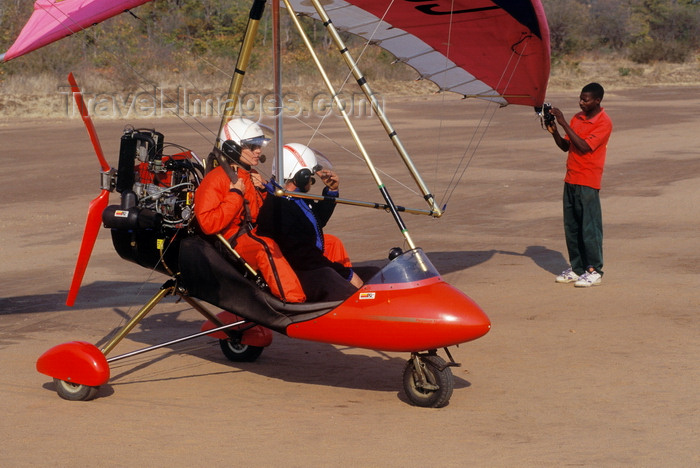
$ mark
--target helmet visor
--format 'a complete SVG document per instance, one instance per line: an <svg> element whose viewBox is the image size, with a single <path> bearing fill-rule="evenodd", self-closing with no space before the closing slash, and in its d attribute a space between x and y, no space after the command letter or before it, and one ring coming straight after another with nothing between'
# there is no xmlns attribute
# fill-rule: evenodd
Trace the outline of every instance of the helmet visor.
<svg viewBox="0 0 700 468"><path fill-rule="evenodd" d="M244 148L255 149L264 147L272 140L262 135L254 137L250 138L241 141L241 147Z"/></svg>
<svg viewBox="0 0 700 468"><path fill-rule="evenodd" d="M324 156L320 151L314 149L314 154L316 158L317 164L313 169L313 173L316 173L324 169L329 170L333 170L333 166L329 159Z"/></svg>

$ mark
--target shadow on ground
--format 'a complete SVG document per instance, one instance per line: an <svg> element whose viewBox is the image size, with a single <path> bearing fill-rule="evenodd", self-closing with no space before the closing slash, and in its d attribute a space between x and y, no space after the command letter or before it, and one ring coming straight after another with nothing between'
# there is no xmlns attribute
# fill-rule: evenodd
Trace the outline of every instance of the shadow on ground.
<svg viewBox="0 0 700 468"><path fill-rule="evenodd" d="M433 264L441 274L446 274L467 269L489 261L496 255L501 255L518 256L530 258L538 267L553 274L558 274L568 266L568 262L561 252L542 246L528 246L523 252L519 252L504 250L470 251L432 252L427 252L427 254Z"/></svg>
<svg viewBox="0 0 700 468"><path fill-rule="evenodd" d="M0 298L0 315L48 312L89 309L107 307L139 307L151 298L158 290L162 283L115 282L98 281L82 287L75 305L71 308L65 305L67 291L40 295L29 295ZM539 267L553 274L557 274L566 268L568 264L561 252L549 249L543 246L528 246L524 252L517 252L504 250L470 251L449 251L427 252L428 257L441 274L446 274L467 269L489 261L497 254L528 257ZM384 265L386 261L359 262L357 265L363 267ZM163 275L163 282L169 279Z"/></svg>

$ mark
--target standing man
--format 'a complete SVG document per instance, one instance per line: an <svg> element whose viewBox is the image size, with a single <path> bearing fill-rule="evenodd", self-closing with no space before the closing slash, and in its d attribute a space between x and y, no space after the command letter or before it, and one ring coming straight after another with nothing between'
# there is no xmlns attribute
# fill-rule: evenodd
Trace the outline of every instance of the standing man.
<svg viewBox="0 0 700 468"><path fill-rule="evenodd" d="M599 194L606 155L607 145L613 128L611 120L601 105L604 94L604 88L599 83L591 83L583 87L579 99L580 112L575 115L568 124L560 109L554 107L549 111L555 118L556 123L552 122L547 127L558 147L563 151L568 151L563 199L563 215L566 241L571 267L555 278L557 283L567 283L574 282L575 287L588 287L601 284L603 273L603 236L602 215ZM564 130L565 136L561 137L556 124Z"/></svg>

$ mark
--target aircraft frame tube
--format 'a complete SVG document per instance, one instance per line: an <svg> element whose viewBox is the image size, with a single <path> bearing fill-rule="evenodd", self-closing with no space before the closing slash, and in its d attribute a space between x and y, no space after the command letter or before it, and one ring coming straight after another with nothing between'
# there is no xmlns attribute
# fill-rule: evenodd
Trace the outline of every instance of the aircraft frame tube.
<svg viewBox="0 0 700 468"><path fill-rule="evenodd" d="M289 0L283 0L292 20L307 48L329 92L333 97L333 101L337 105L342 117L346 124L350 133L365 161L370 172L387 204L391 207L390 211L393 217L405 239L410 249L414 249L415 245L402 219L395 206L372 161L343 106L334 87L329 78L299 20L294 9Z"/></svg>
<svg viewBox="0 0 700 468"><path fill-rule="evenodd" d="M246 323L245 319L228 324L225 324L212 329L203 331L190 335L175 339L162 343L143 348L106 359L108 363L142 354L154 350L187 341L200 337L210 335L213 333L221 331L226 331L232 328Z"/></svg>
<svg viewBox="0 0 700 468"><path fill-rule="evenodd" d="M437 205L434 199L402 143L388 118L379 104L369 84L363 74L359 69L356 63L325 10L318 0L311 0L329 34L335 43L340 53L356 80L361 89L370 102L373 110L377 115L389 137L420 190L423 194L426 201L431 208L429 213L435 217L440 217L443 213Z"/></svg>
<svg viewBox="0 0 700 468"><path fill-rule="evenodd" d="M275 192L275 196L284 196L316 200L332 199L336 203L384 210L388 210L391 208L386 204L382 204L375 202L348 199L337 197L330 197L326 196L300 192L292 192L281 189ZM403 206L396 205L395 207L397 211L412 214L429 215L433 214L428 210L403 207Z"/></svg>
<svg viewBox="0 0 700 468"><path fill-rule="evenodd" d="M276 143L275 153L278 157L277 166L277 172L275 176L279 181L283 180L284 169L283 148L284 141L283 132L283 121L282 78L280 34L281 34L280 19L280 5L279 1L275 0L272 3L272 23L273 45L273 89L275 101L275 145Z"/></svg>
<svg viewBox="0 0 700 468"><path fill-rule="evenodd" d="M153 308L166 296L175 290L175 284L168 281L137 313L101 350L104 355L106 355L113 350L116 346Z"/></svg>
<svg viewBox="0 0 700 468"><path fill-rule="evenodd" d="M244 76L249 63L259 25L265 6L265 0L254 0L250 11L248 23L235 68L225 103L225 107L219 129L216 135L217 145L220 149L221 143L218 138L224 127L235 113L237 103Z"/></svg>

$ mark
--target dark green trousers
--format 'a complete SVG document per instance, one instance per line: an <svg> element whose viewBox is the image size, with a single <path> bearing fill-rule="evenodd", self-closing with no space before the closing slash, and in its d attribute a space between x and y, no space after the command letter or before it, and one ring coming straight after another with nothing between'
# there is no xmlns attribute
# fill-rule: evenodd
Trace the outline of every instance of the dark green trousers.
<svg viewBox="0 0 700 468"><path fill-rule="evenodd" d="M603 253L602 249L603 237L602 214L599 195L599 190L590 187L565 183L563 197L563 214L565 234L570 264L573 271L579 275L583 274L589 267L593 267L598 273L603 274Z"/></svg>

